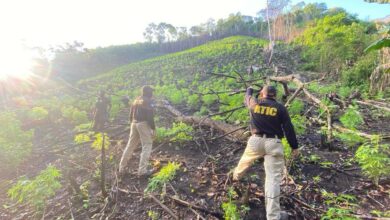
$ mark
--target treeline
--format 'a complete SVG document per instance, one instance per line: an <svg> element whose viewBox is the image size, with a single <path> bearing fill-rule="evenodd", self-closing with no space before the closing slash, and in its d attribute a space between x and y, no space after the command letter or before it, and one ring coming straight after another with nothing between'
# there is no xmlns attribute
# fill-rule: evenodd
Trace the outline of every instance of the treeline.
<svg viewBox="0 0 390 220"><path fill-rule="evenodd" d="M114 46L92 49L85 49L82 43L78 42L74 42L66 45L54 48L50 51L55 57L51 62L50 71L55 75L71 81L96 75L100 73L106 72L118 66L145 59L169 53L180 51L200 45L210 41L224 38L230 36L239 35L252 36L262 38L268 38L268 24L264 9L259 12L257 17L243 15L239 13L230 15L226 18L217 20L210 19L204 23L189 28L183 27L176 27L169 23L149 24L146 28L144 34L146 42L128 45ZM289 41L301 33L307 23L330 14L344 10L342 9L328 9L325 3L306 4L302 2L290 7L288 11L283 13L284 8L279 9L278 13L273 12L269 25L271 26L273 39Z"/></svg>
<svg viewBox="0 0 390 220"><path fill-rule="evenodd" d="M238 13L230 15L226 18L217 20L210 19L203 23L189 28L185 27L179 27L163 22L157 24L153 23L149 24L144 31L145 43L141 43L92 49L85 49L82 43L74 42L60 47L52 48L50 52L55 55L49 70L55 76L59 76L68 81L73 81L103 73L122 65L170 53L181 51L215 40L237 35L251 36L275 41L296 42L304 47L303 56L307 63L304 69L322 72L335 72L340 73L353 65L364 49L372 39L370 35L377 32L375 24L361 21L355 16L347 13L344 9L338 8L329 9L325 3L317 3L307 4L303 2L287 7L288 0L273 1L268 13L269 21L268 23L266 9L262 9L256 17L248 16ZM356 74L356 79L363 75L363 79L367 79L368 71L372 71L372 66L365 67L364 74ZM369 57L365 57L367 65L371 62ZM349 75L343 79L349 79Z"/></svg>

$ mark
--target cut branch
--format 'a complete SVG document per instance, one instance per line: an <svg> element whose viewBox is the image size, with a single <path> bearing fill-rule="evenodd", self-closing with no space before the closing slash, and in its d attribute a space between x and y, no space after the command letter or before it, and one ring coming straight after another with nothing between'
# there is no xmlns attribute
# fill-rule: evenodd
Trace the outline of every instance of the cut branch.
<svg viewBox="0 0 390 220"><path fill-rule="evenodd" d="M389 107L381 106L377 104L367 103L369 102L360 101L356 100L355 102L361 105L363 105L377 108L385 111L390 112L390 108Z"/></svg>
<svg viewBox="0 0 390 220"><path fill-rule="evenodd" d="M223 112L213 113L215 114L210 114L206 117L218 116L216 115L221 115L232 112L236 111L240 109L245 108L245 106L244 105L237 107Z"/></svg>
<svg viewBox="0 0 390 220"><path fill-rule="evenodd" d="M159 205L168 213L175 219L178 220L179 218L178 216L174 214L172 210L171 210L166 206L159 201L156 197L151 194L149 194L150 199L151 198Z"/></svg>
<svg viewBox="0 0 390 220"><path fill-rule="evenodd" d="M218 218L222 218L223 217L223 213L216 211L209 210L206 208L201 207L197 205L193 204L190 203L175 197L169 196L167 197L169 198L175 202L181 205L182 205L198 210L202 211L208 214L210 214Z"/></svg>

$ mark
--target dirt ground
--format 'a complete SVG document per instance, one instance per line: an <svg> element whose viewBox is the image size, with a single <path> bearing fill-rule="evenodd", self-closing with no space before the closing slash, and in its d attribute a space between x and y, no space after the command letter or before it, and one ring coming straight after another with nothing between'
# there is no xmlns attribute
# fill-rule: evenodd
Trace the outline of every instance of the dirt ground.
<svg viewBox="0 0 390 220"><path fill-rule="evenodd" d="M107 129L112 145L108 153L106 171L107 187L110 196L103 201L100 193L98 180L94 174L97 166L94 161L100 154L86 145L76 145L72 143L74 133L67 126L57 127L50 125L41 129L41 135L35 143L33 156L21 166L17 173L7 173L2 170L1 183L5 183L5 179L14 179L22 174L33 177L50 162L63 170L63 188L57 192L56 196L48 201L48 205L44 212L44 219L152 219L148 214L152 212L157 213L159 219L173 219L155 200L142 194L148 183L148 179L138 179L135 174L138 165L140 148L135 154L129 165L129 174L119 178L116 172L118 162L128 138L128 128L125 121L127 113L123 111ZM264 193L264 171L261 158L251 168L242 182L232 182L227 175L236 165L245 148L245 143L235 143L222 138L212 141L211 138L222 135L205 127L201 129L195 127L194 140L183 143L154 143L154 151L151 158L153 166L157 170L169 162L175 161L181 165L179 170L173 181L166 185L164 197L157 193L156 198L181 219L199 219L198 215L206 219L223 219L222 203L228 201L227 191L231 186L238 195L234 199L239 206L244 205L250 208L243 219L265 219ZM313 125L306 130L310 131L307 135L299 137L300 146L303 146L301 158L291 163L289 170L291 180L283 182L281 202L282 208L288 212L291 219L319 219L326 207L322 191L349 194L356 197L358 206L355 210L356 215L368 216L371 210L386 211L390 205L390 182L381 182L380 187L374 186L367 178L363 177L358 165L350 160L354 152L337 141L334 152L320 147L321 136L315 132L319 127ZM0 219L43 219L42 216L34 214L33 210L25 205L18 205L6 198L6 186L1 185L0 198ZM88 195L84 198L76 193L70 180L74 180L78 186L89 181ZM161 112L157 126L168 125L175 120L166 112ZM203 210L179 203L172 198L177 198ZM367 121L372 130L381 127L371 121ZM52 139L60 134L61 138ZM56 146L53 150L54 141Z"/></svg>

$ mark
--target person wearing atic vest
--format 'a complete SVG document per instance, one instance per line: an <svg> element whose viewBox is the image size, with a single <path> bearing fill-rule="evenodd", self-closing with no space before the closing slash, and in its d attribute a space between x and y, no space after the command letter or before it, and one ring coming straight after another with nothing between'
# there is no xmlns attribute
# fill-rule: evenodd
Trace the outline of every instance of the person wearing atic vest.
<svg viewBox="0 0 390 220"><path fill-rule="evenodd" d="M140 141L142 146L142 151L140 157L138 172L138 177L150 175L151 172L148 168L150 155L152 150L153 136L155 135L155 131L154 114L152 104L153 89L149 86L142 86L142 96L135 99L131 106L130 113L130 118L131 128L130 133L129 140L125 149L122 156L119 167L119 173L124 174L128 163L132 157L135 149L138 145Z"/></svg>
<svg viewBox="0 0 390 220"><path fill-rule="evenodd" d="M292 149L292 156L295 157L299 154L298 148L298 144L293 126L286 108L275 100L277 89L273 86L265 86L260 93L259 99L252 97L253 92L253 88L249 87L246 92L245 99L245 103L250 112L250 124L251 136L248 141L246 148L238 164L233 173L233 180L237 181L243 176L245 172L253 163L258 158L264 157L264 163L266 179L265 180L265 196L267 220L279 220L288 217L287 213L281 212L280 203L280 186L282 179L282 173L284 166L284 158L283 147L281 143L281 138L285 136Z"/></svg>

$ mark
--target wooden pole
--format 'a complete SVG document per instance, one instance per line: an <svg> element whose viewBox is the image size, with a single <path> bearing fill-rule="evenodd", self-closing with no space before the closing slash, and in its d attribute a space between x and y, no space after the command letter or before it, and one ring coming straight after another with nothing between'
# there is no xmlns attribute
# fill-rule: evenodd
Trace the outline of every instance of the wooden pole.
<svg viewBox="0 0 390 220"><path fill-rule="evenodd" d="M105 187L105 136L104 132L101 132L102 136L102 140L101 157L101 187L102 195L105 199L107 197L107 193Z"/></svg>

